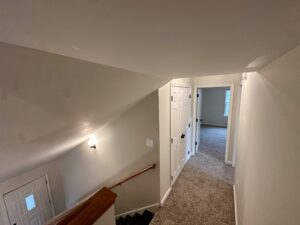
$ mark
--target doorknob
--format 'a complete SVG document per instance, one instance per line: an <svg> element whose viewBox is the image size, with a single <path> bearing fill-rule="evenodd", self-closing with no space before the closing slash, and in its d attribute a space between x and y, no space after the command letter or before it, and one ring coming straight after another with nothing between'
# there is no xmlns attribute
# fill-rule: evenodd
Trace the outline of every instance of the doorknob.
<svg viewBox="0 0 300 225"><path fill-rule="evenodd" d="M182 134L181 137L181 139L184 139L185 138L185 134Z"/></svg>

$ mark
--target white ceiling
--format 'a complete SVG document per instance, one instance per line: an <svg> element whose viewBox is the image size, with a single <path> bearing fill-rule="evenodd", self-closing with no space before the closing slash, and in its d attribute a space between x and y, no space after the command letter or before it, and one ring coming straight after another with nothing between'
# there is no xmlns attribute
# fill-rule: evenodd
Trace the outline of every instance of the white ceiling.
<svg viewBox="0 0 300 225"><path fill-rule="evenodd" d="M33 48L98 63L148 74L177 77L197 75L234 73L258 69L299 44L300 30L300 0L228 0L224 1L206 0L88 0L53 0L49 1L33 0L20 1L12 0L0 0L0 41Z"/></svg>
<svg viewBox="0 0 300 225"><path fill-rule="evenodd" d="M106 125L144 97L168 81L167 77L183 77L216 74L236 73L260 68L299 44L300 1L285 0L281 1L229 0L223 1L205 0L148 0L31 0L21 1L13 0L0 0L0 7L0 150L0 182L9 177L58 156L83 140L94 131Z"/></svg>

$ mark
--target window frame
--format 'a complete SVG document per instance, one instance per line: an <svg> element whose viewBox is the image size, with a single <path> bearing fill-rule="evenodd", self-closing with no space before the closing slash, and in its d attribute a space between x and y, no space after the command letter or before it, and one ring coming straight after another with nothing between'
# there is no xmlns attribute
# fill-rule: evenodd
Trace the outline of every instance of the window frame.
<svg viewBox="0 0 300 225"><path fill-rule="evenodd" d="M224 117L228 117L230 112L230 107L231 95L231 91L230 89L226 89L225 93L224 106L224 111L223 115Z"/></svg>

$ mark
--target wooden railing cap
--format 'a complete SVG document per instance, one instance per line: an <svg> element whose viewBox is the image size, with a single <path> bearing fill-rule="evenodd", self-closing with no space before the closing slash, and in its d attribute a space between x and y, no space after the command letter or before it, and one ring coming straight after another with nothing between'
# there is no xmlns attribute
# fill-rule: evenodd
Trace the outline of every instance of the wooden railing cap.
<svg viewBox="0 0 300 225"><path fill-rule="evenodd" d="M56 217L49 221L46 225L91 225L107 211L114 203L116 199L117 195L108 188L104 187L89 198L85 201L80 204Z"/></svg>

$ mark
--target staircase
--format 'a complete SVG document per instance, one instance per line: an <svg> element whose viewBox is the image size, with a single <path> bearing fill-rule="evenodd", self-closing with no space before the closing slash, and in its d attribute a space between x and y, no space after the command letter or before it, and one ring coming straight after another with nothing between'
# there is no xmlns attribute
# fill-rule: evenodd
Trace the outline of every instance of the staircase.
<svg viewBox="0 0 300 225"><path fill-rule="evenodd" d="M124 217L126 218L120 217L116 220L116 224L119 225L148 225L151 221L154 215L154 214L147 210L145 210L142 215L137 213L133 216L126 215L128 216Z"/></svg>

